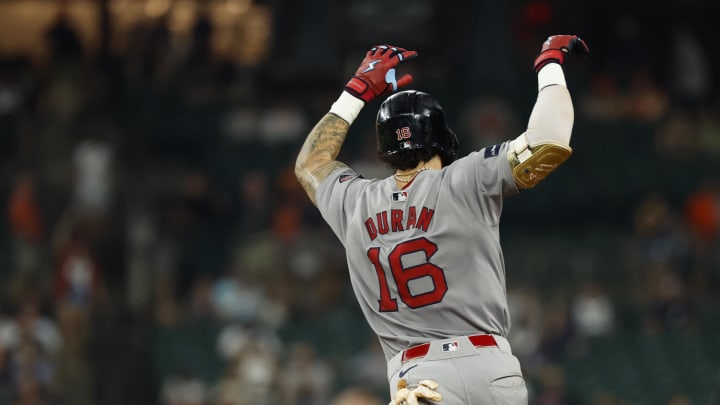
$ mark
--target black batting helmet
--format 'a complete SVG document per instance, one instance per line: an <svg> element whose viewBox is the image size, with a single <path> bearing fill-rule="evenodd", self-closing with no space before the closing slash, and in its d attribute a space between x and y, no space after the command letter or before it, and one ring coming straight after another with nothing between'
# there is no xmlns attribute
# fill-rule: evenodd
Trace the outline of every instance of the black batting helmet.
<svg viewBox="0 0 720 405"><path fill-rule="evenodd" d="M444 165L451 164L458 156L458 140L453 131L447 126L444 111L440 105L433 97L426 93L413 90L408 90L393 94L382 103L379 109L376 120L376 129L378 153L383 158L403 151L424 148L434 148L439 150Z"/></svg>

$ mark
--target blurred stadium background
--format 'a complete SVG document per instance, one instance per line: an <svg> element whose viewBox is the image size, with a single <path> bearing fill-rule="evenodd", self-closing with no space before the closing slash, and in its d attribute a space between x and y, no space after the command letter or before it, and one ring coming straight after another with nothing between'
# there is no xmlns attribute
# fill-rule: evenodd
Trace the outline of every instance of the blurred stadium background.
<svg viewBox="0 0 720 405"><path fill-rule="evenodd" d="M588 41L593 55L586 62L571 60L567 74L576 109L573 158L544 184L507 202L502 230L513 324L511 341L524 366L533 405L716 405L720 403L720 119L716 11L711 0L578 2L562 0L499 1L427 0L0 0L0 311L0 404L322 405L383 404L387 402L383 357L350 292L342 248L304 195L293 175L294 158L308 130L328 109L370 45L387 42L418 50L421 56L406 67L416 76L414 87L434 94L443 104L466 152L516 136L524 127L537 91L531 63L546 35L576 33ZM374 102L355 123L340 158L369 177L389 175L374 159Z"/></svg>

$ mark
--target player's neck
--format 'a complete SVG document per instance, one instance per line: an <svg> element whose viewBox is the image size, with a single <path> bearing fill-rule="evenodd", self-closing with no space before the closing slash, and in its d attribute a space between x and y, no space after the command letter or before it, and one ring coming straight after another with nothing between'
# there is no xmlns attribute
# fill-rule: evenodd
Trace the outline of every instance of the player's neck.
<svg viewBox="0 0 720 405"><path fill-rule="evenodd" d="M397 170L393 176L394 177L399 188L403 188L413 180L417 174L423 171L428 170L438 170L442 168L442 162L441 158L437 154L434 157L427 161L421 161L415 168L411 169L401 170Z"/></svg>

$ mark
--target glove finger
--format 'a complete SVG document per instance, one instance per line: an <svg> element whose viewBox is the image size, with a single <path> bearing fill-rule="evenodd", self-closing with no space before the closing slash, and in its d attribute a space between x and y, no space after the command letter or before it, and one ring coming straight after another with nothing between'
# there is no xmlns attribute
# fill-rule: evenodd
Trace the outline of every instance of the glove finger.
<svg viewBox="0 0 720 405"><path fill-rule="evenodd" d="M393 67L386 72L385 79L385 81L388 86L384 93L388 93L395 92L399 88L398 83L396 77L396 71Z"/></svg>
<svg viewBox="0 0 720 405"><path fill-rule="evenodd" d="M585 54L589 52L587 46L584 41L576 36L571 36L573 38L568 41L567 46L562 49L565 53Z"/></svg>
<svg viewBox="0 0 720 405"><path fill-rule="evenodd" d="M589 48L587 45L585 41L584 41L580 38L576 38L575 42L576 40L575 48L578 49L581 54L586 55L590 53Z"/></svg>
<svg viewBox="0 0 720 405"><path fill-rule="evenodd" d="M406 49L394 46L392 46L389 48L390 52L389 57L392 57L398 54L399 53L406 51Z"/></svg>
<svg viewBox="0 0 720 405"><path fill-rule="evenodd" d="M422 386L428 387L429 389L434 390L438 388L440 386L439 385L436 381L432 380L421 380L418 384Z"/></svg>
<svg viewBox="0 0 720 405"><path fill-rule="evenodd" d="M411 51L413 50L409 51L404 51L398 54L397 56L400 62L401 61L411 59L417 56L419 54L415 51Z"/></svg>
<svg viewBox="0 0 720 405"><path fill-rule="evenodd" d="M429 399L433 401L440 401L442 398L441 394L426 387L421 385L416 388L412 391L410 395L419 398L424 398Z"/></svg>
<svg viewBox="0 0 720 405"><path fill-rule="evenodd" d="M399 54L406 51L405 49L396 47L391 47L390 49L390 53L387 54L387 58L391 58L394 57Z"/></svg>
<svg viewBox="0 0 720 405"><path fill-rule="evenodd" d="M399 46L393 46L393 47L389 49L392 51L388 57L393 58L391 57L396 56L401 60L413 57L413 56L417 55L417 52L413 51L408 51L408 50L404 48L400 48ZM414 55L408 55L412 53L416 54Z"/></svg>
<svg viewBox="0 0 720 405"><path fill-rule="evenodd" d="M410 394L410 390L406 388L402 388L397 391L393 400L396 404L402 404L402 402L407 400L407 398Z"/></svg>
<svg viewBox="0 0 720 405"><path fill-rule="evenodd" d="M383 55L389 51L390 49L392 47L386 44L384 44L382 45L377 46L378 50L376 54Z"/></svg>
<svg viewBox="0 0 720 405"><path fill-rule="evenodd" d="M418 402L417 397L414 393L414 389L413 392L410 392L406 400L407 405L419 405Z"/></svg>
<svg viewBox="0 0 720 405"><path fill-rule="evenodd" d="M408 74L403 74L397 81L397 87L400 88L408 85L412 82L413 78L412 75Z"/></svg>
<svg viewBox="0 0 720 405"><path fill-rule="evenodd" d="M379 55L383 55L388 50L388 46L383 44L379 45L376 45L371 48L369 52L368 50L367 56L372 56L374 57Z"/></svg>

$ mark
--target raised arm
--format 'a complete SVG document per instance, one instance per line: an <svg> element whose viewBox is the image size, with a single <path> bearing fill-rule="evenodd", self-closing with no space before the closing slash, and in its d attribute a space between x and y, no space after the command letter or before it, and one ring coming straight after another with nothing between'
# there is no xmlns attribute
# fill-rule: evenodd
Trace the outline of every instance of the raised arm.
<svg viewBox="0 0 720 405"><path fill-rule="evenodd" d="M510 142L508 157L516 183L520 189L532 188L571 156L570 140L574 118L574 111L561 66L569 52L584 54L589 52L587 44L575 35L556 35L548 38L544 43L534 66L538 76L538 97L530 117L527 130L517 138Z"/></svg>
<svg viewBox="0 0 720 405"><path fill-rule="evenodd" d="M296 160L295 174L311 200L315 204L315 192L319 184L330 174L338 168L347 167L341 162L336 160L350 126L349 122L332 113L328 113L319 121L308 135Z"/></svg>
<svg viewBox="0 0 720 405"><path fill-rule="evenodd" d="M315 197L317 188L321 182L337 169L347 166L336 160L350 126L366 103L379 96L388 94L395 91L400 87L407 85L413 80L408 74L396 78L395 68L400 62L417 56L417 52L387 45L378 45L369 50L353 77L345 86L344 91L325 116L320 120L308 135L296 160L295 171L297 177L313 204L317 205Z"/></svg>

